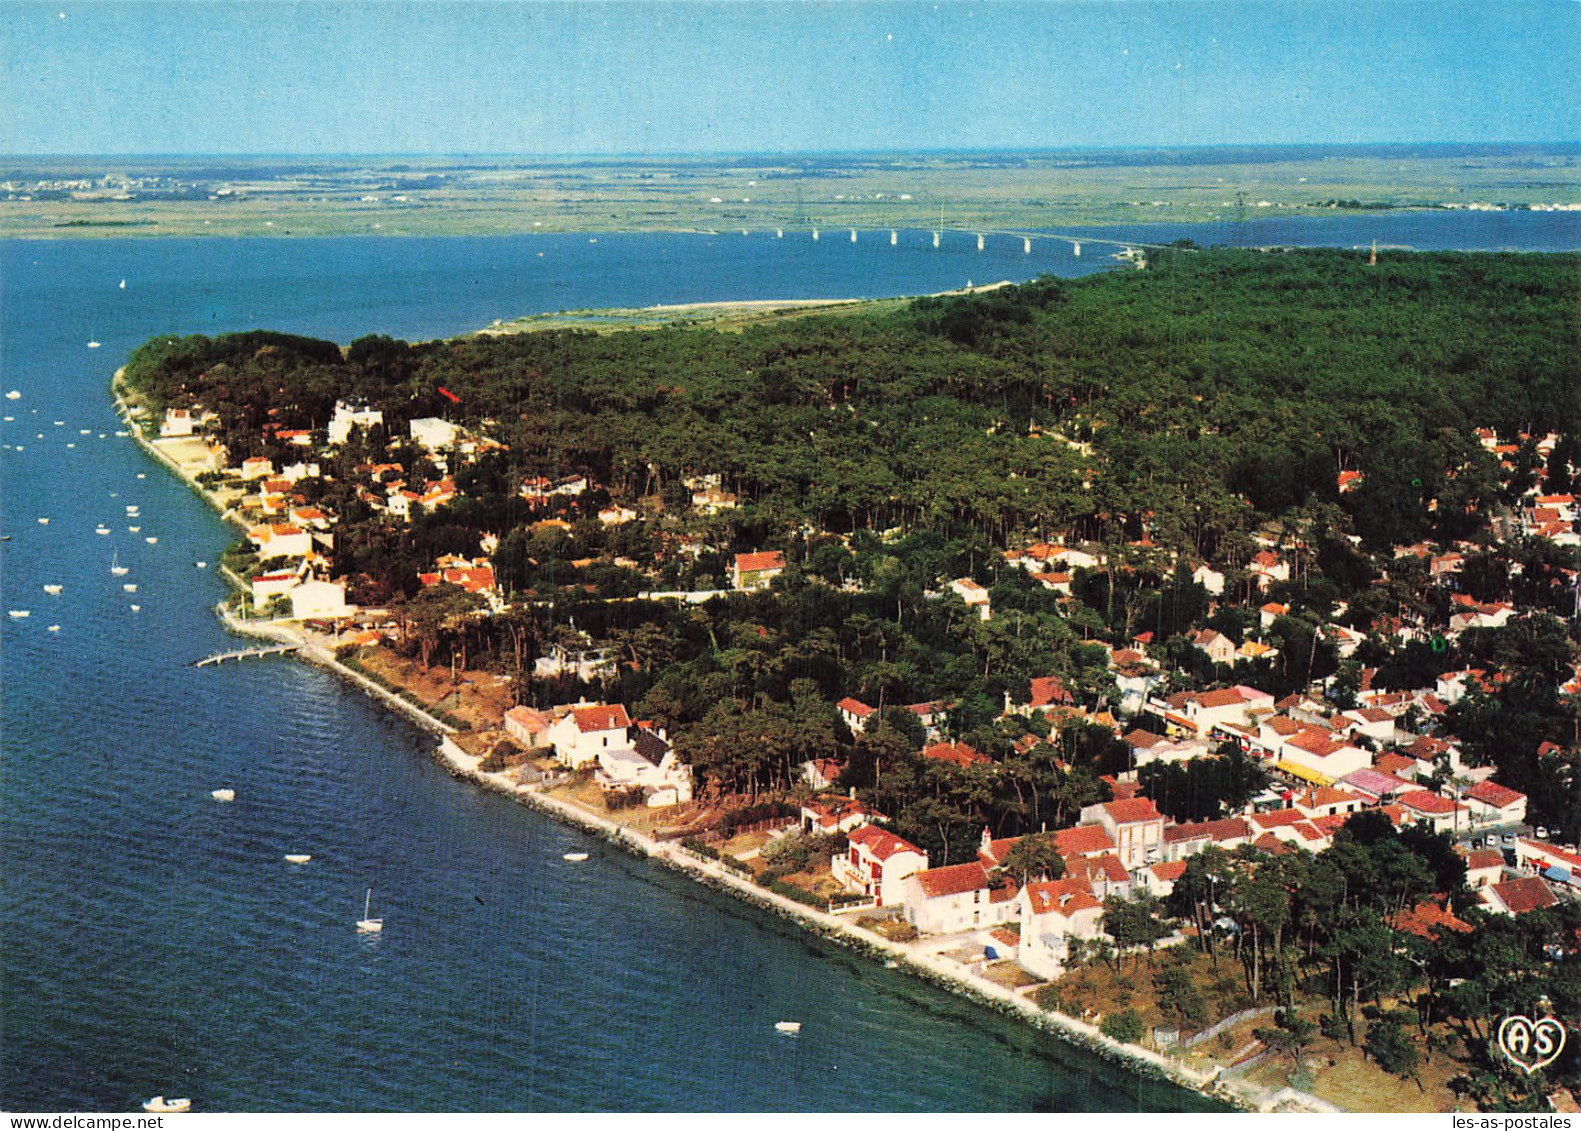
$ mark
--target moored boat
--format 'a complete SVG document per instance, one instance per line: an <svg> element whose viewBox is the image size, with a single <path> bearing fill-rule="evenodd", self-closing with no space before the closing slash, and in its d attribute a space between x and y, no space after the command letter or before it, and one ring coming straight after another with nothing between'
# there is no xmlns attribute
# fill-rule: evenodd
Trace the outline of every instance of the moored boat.
<svg viewBox="0 0 1581 1131"><path fill-rule="evenodd" d="M192 1103L191 1098L174 1098L167 1101L163 1095L157 1095L141 1104L144 1111L154 1113L176 1113L189 1111Z"/></svg>

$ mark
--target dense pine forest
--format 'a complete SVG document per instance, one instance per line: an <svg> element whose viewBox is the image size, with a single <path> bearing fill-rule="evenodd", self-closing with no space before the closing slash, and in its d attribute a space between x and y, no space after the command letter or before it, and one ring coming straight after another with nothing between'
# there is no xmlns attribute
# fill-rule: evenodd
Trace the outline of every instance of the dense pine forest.
<svg viewBox="0 0 1581 1131"><path fill-rule="evenodd" d="M297 458L278 432L323 428L338 400L382 408L384 428L358 435L298 490L336 516L334 568L358 602L402 609L425 657L517 671L574 628L623 657L613 686L579 688L520 681L521 698L551 704L586 689L670 725L684 754L716 788L750 794L790 785L800 761L840 751L846 776L942 861L967 858L984 823L1005 834L1069 821L1082 803L1104 795L1097 775L1123 767L1127 750L1104 728L1078 725L1035 753L1013 745L1029 727L1001 716L1007 699L1026 703L1030 679L1057 673L1082 703L1115 701L1099 640L1123 647L1144 629L1169 673L1161 692L1244 682L1283 696L1328 678L1341 706L1367 667L1379 686L1415 687L1473 662L1509 677L1459 703L1447 725L1506 784L1531 793L1535 816L1581 836L1581 777L1574 756L1550 751L1577 745L1575 698L1558 693L1572 666L1575 550L1502 532L1541 471L1549 492L1574 491L1581 466L1581 256L1399 253L1196 250L1159 252L1145 268L751 325L743 330L560 331L410 344L378 336L340 346L267 332L151 340L130 359L125 380L151 409L202 404L231 457ZM417 483L440 473L405 439L409 419L439 416L504 446L453 464L456 500L405 525L368 505L366 469L404 450L403 475ZM1013 768L1007 775L921 762L905 711L853 740L832 709L847 694L878 705L947 701L951 732ZM1448 622L1450 593L1396 546L1471 544L1461 586L1478 601L1513 600L1530 612L1511 628L1468 630L1449 647L1425 639ZM492 563L514 603L495 618L466 618L416 582L441 554L477 555L480 532L499 536ZM771 590L691 607L607 600L653 589L724 587L731 553L782 548L791 566ZM1005 564L1002 551L1045 539L1101 546L1105 565L1076 571L1067 601ZM1212 668L1183 636L1204 624L1240 643L1269 599L1289 606L1268 631L1279 658ZM1243 572L1262 536L1290 549L1293 577L1257 594ZM988 585L996 616L983 622L957 601L922 599L960 575ZM585 474L594 487L576 502L524 500L523 479ZM708 516L689 505L697 476L715 476L740 505ZM1180 819L1211 815L1244 792L1244 781L1180 803ZM1343 663L1321 629L1332 622L1369 636ZM1202 561L1224 570L1230 584L1216 602L1190 577ZM642 521L606 527L592 517L612 501L641 511ZM1401 645L1378 628L1403 618L1422 624L1424 640ZM1491 428L1514 446L1501 457L1473 432ZM1342 494L1339 473L1361 473ZM1558 433L1546 455L1533 441Z"/></svg>

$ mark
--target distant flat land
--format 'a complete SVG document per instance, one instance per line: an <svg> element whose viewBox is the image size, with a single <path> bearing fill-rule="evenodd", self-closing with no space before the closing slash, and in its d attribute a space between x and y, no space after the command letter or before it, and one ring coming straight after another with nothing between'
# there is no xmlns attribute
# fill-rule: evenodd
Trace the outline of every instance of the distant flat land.
<svg viewBox="0 0 1581 1131"><path fill-rule="evenodd" d="M1211 221L1356 210L1483 207L1530 208L1581 204L1581 146L1448 146L1282 147L1141 151L884 154L600 159L454 158L0 158L0 236L41 238L146 235L478 235L546 231L720 231L783 228L911 228L1011 229L1107 223Z"/></svg>

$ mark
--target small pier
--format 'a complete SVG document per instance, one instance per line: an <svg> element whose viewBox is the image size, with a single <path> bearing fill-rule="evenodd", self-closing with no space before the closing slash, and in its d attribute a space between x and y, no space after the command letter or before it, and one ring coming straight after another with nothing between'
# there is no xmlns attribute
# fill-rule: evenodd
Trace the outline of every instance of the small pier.
<svg viewBox="0 0 1581 1131"><path fill-rule="evenodd" d="M233 660L239 661L247 659L296 653L298 645L275 645L277 646L257 647L214 654L194 662L193 666L199 668L222 663Z"/></svg>

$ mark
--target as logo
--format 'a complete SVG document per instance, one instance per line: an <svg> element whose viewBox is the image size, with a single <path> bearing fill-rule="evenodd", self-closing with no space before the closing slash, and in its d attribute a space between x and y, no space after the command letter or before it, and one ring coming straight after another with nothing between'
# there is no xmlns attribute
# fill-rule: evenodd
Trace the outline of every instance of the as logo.
<svg viewBox="0 0 1581 1131"><path fill-rule="evenodd" d="M1566 1041L1566 1029L1559 1021L1551 1017L1535 1021L1523 1016L1510 1016L1501 1023L1498 1033L1498 1044L1506 1057L1528 1074L1556 1060L1562 1051Z"/></svg>

